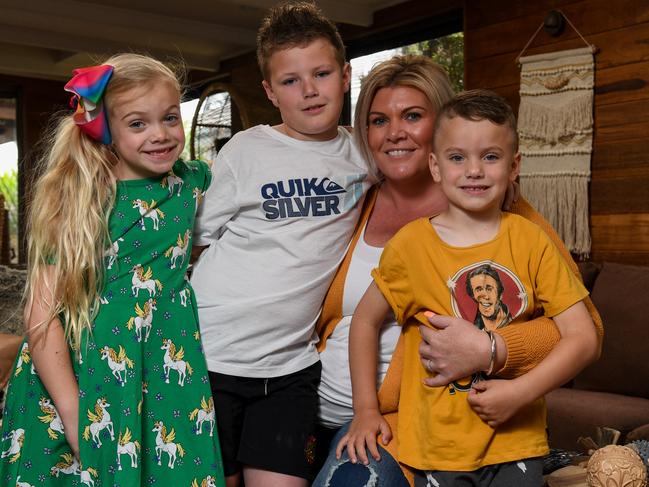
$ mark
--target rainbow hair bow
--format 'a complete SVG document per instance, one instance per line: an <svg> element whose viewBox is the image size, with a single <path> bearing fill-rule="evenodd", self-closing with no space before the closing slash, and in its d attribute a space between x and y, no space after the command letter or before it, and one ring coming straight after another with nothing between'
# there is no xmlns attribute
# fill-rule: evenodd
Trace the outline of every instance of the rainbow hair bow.
<svg viewBox="0 0 649 487"><path fill-rule="evenodd" d="M107 85L113 72L113 66L107 65L100 65L90 67L75 69L72 77L64 87L66 91L73 93L71 104L76 105L76 111L72 118L79 128L92 138L104 144L111 144L111 138L106 111L104 107L103 96Z"/></svg>

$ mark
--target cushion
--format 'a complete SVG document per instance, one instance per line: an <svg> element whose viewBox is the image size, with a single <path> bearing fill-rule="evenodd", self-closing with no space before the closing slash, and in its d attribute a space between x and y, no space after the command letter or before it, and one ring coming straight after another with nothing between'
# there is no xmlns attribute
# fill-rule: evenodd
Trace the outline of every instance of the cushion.
<svg viewBox="0 0 649 487"><path fill-rule="evenodd" d="M623 435L618 443L625 443L627 434L639 426L649 423L649 399L574 389L560 388L545 395L548 412L548 422L549 442L551 447L569 450L581 450L577 442L579 437L589 437L596 439L597 427L609 427L620 431Z"/></svg>
<svg viewBox="0 0 649 487"><path fill-rule="evenodd" d="M574 381L574 388L635 396L649 399L649 332L649 312L647 308L649 301L649 267L645 267L611 263L605 263L596 280L592 294L592 299L602 318L604 326L604 338L601 358L578 375Z"/></svg>
<svg viewBox="0 0 649 487"><path fill-rule="evenodd" d="M580 262L577 264L583 280L584 285L589 292L592 292L594 286L595 280L602 268L602 264L590 261L586 262Z"/></svg>
<svg viewBox="0 0 649 487"><path fill-rule="evenodd" d="M649 423L638 427L631 431L627 436L627 440L632 441L640 440L644 440L649 441Z"/></svg>

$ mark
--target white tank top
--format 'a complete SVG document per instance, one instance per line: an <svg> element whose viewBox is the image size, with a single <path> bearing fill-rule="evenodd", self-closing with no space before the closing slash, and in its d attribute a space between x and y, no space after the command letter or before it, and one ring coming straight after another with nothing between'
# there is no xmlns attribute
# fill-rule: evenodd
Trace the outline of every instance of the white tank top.
<svg viewBox="0 0 649 487"><path fill-rule="evenodd" d="M371 270L377 267L383 248L369 246L365 241L365 228L353 252L345 282L342 304L342 318L327 341L326 349L319 355L322 365L322 374L319 389L319 420L324 426L335 428L342 426L353 419L351 380L348 355L349 333L352 315L361 298L372 281ZM394 316L390 312L381 328L379 340L379 359L377 371L377 390L384 379L402 328L396 322Z"/></svg>

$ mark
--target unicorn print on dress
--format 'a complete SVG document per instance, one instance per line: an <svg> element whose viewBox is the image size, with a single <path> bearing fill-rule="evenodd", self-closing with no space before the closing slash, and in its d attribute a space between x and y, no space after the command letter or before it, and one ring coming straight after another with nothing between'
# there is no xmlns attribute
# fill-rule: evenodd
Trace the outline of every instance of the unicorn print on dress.
<svg viewBox="0 0 649 487"><path fill-rule="evenodd" d="M183 178L178 177L172 170L162 179L161 184L162 187L168 187L170 195L173 195L175 189L177 186L176 196L180 196L182 188L184 184Z"/></svg>
<svg viewBox="0 0 649 487"><path fill-rule="evenodd" d="M160 209L156 207L156 201L152 200L150 204L145 201L138 198L138 199L133 200L133 208L138 209L141 217L139 221L140 223L141 230L145 231L146 229L144 219L147 218L151 219L153 223L153 230L159 230L159 219L163 219L166 215Z"/></svg>
<svg viewBox="0 0 649 487"><path fill-rule="evenodd" d="M29 352L28 343L24 342L18 355L18 359L15 370L14 376L18 376L22 372L24 364L29 364L31 361L31 374L35 374L34 366Z"/></svg>
<svg viewBox="0 0 649 487"><path fill-rule="evenodd" d="M90 487L94 487L95 483L92 477L98 477L98 472L93 468L89 468L85 470L81 470L80 475L79 473L81 483Z"/></svg>
<svg viewBox="0 0 649 487"><path fill-rule="evenodd" d="M100 437L100 433L106 428L110 434L111 441L115 441L113 423L107 409L110 405L105 398L98 398L95 407L95 413L87 409L87 416L91 423L91 424L85 427L83 434L84 440L89 441L91 437L97 447L101 447L102 443Z"/></svg>
<svg viewBox="0 0 649 487"><path fill-rule="evenodd" d="M181 264L180 265L184 264L185 259L189 243L190 232L188 228L183 235L185 236L178 235L177 241L175 246L170 246L164 253L165 257L170 258L170 262L171 264L170 269L175 269L177 261L180 256L181 260Z"/></svg>
<svg viewBox="0 0 649 487"><path fill-rule="evenodd" d="M101 360L107 360L108 365L114 377L124 386L126 382L126 368L133 369L134 363L126 354L125 350L120 344L118 352L107 346L102 347L99 351L101 355Z"/></svg>
<svg viewBox="0 0 649 487"><path fill-rule="evenodd" d="M215 415L213 399L211 396L207 401L202 396L201 401L201 408L196 408L190 413L189 418L191 421L196 420L195 428L197 436L198 435L202 434L203 424L206 420L209 424L210 430L210 436L213 436L213 434L215 423Z"/></svg>
<svg viewBox="0 0 649 487"><path fill-rule="evenodd" d="M108 257L107 269L112 269L113 264L114 264L118 257L119 249L119 242L125 240L121 237L116 240L108 247L104 253L104 257Z"/></svg>
<svg viewBox="0 0 649 487"><path fill-rule="evenodd" d="M16 487L36 487L26 482L21 482L20 479L20 475L18 475L16 479Z"/></svg>
<svg viewBox="0 0 649 487"><path fill-rule="evenodd" d="M163 344L161 349L165 351L163 368L165 375L165 382L169 384L169 376L170 370L176 370L179 375L178 384L183 387L184 385L186 374L192 375L193 370L189 363L183 360L184 354L184 348L181 346L177 352L173 342L169 339L163 339Z"/></svg>
<svg viewBox="0 0 649 487"><path fill-rule="evenodd" d="M145 273L145 271L141 264L137 264L130 270L133 272L132 283L132 293L134 297L138 297L140 288L149 291L149 297L156 296L156 291L161 291L163 287L162 283L157 279L152 279L153 273L150 266Z"/></svg>
<svg viewBox="0 0 649 487"><path fill-rule="evenodd" d="M187 307L189 303L190 293L191 295L190 289L187 285L189 281L187 274L185 274L184 278L185 284L186 286L177 293L180 297L180 302L181 306L186 307Z"/></svg>
<svg viewBox="0 0 649 487"><path fill-rule="evenodd" d="M39 406L44 415L38 417L40 421L48 425L47 431L49 438L55 440L59 438L59 434L64 434L64 425L56 409L49 398L42 397L39 401Z"/></svg>
<svg viewBox="0 0 649 487"><path fill-rule="evenodd" d="M171 432L167 433L166 427L162 421L156 421L152 430L152 431L157 433L155 450L158 461L158 465L161 465L161 461L162 453L167 453L169 457L168 462L168 467L173 469L176 461L176 454L180 455L181 459L185 455L185 451L180 443L174 443L175 435L175 431L172 427Z"/></svg>
<svg viewBox="0 0 649 487"><path fill-rule="evenodd" d="M117 460L118 470L122 470L121 457L124 453L128 455L131 463L131 467L137 468L137 453L140 449L140 445L137 440L131 441L132 434L127 426L123 436L120 431L118 438L117 447Z"/></svg>
<svg viewBox="0 0 649 487"><path fill-rule="evenodd" d="M146 382L142 382L142 393L141 398L137 405L137 409L139 415L140 413L141 415L144 396L144 394L148 394L148 383Z"/></svg>
<svg viewBox="0 0 649 487"><path fill-rule="evenodd" d="M144 342L148 341L149 335L152 327L153 311L157 311L156 300L150 297L144 304L143 308L140 308L139 303L136 303L135 308L136 316L129 319L126 325L130 331L134 326L138 343L142 341L142 330L145 329Z"/></svg>
<svg viewBox="0 0 649 487"><path fill-rule="evenodd" d="M198 483L197 479L193 479L191 486L192 487L216 487L215 477L209 475L201 481L200 486Z"/></svg>
<svg viewBox="0 0 649 487"><path fill-rule="evenodd" d="M195 210L197 211L203 198L205 194L205 191L203 191L199 188L198 187L194 187L192 191L192 196L194 200L195 198Z"/></svg>
<svg viewBox="0 0 649 487"><path fill-rule="evenodd" d="M190 294L190 290L188 288L184 288L178 293L180 297L180 303L183 307L187 307Z"/></svg>
<svg viewBox="0 0 649 487"><path fill-rule="evenodd" d="M76 458L70 453L65 453L61 455L62 460L55 464L50 470L50 475L58 478L60 474L73 475L79 475L81 471L80 466Z"/></svg>
<svg viewBox="0 0 649 487"><path fill-rule="evenodd" d="M0 454L0 458L5 458L9 457L9 463L14 463L20 458L22 446L23 446L25 438L25 430L21 428L16 429L11 431L7 437L3 438L3 441L10 440L10 445L8 449L1 452Z"/></svg>

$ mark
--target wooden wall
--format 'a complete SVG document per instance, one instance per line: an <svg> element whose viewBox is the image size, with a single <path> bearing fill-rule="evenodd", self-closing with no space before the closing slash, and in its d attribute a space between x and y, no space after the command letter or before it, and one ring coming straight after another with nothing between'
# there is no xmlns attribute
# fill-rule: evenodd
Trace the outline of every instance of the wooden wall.
<svg viewBox="0 0 649 487"><path fill-rule="evenodd" d="M590 215L593 259L649 265L649 2L645 0L539 0L532 2L509 0L465 0L465 84L467 88L489 88L504 95L518 109L519 70L514 60L550 10L561 9L589 42L597 46L595 81L595 127L590 190ZM555 39L541 30L526 53L533 54L580 47L585 44L567 24L564 33Z"/></svg>

